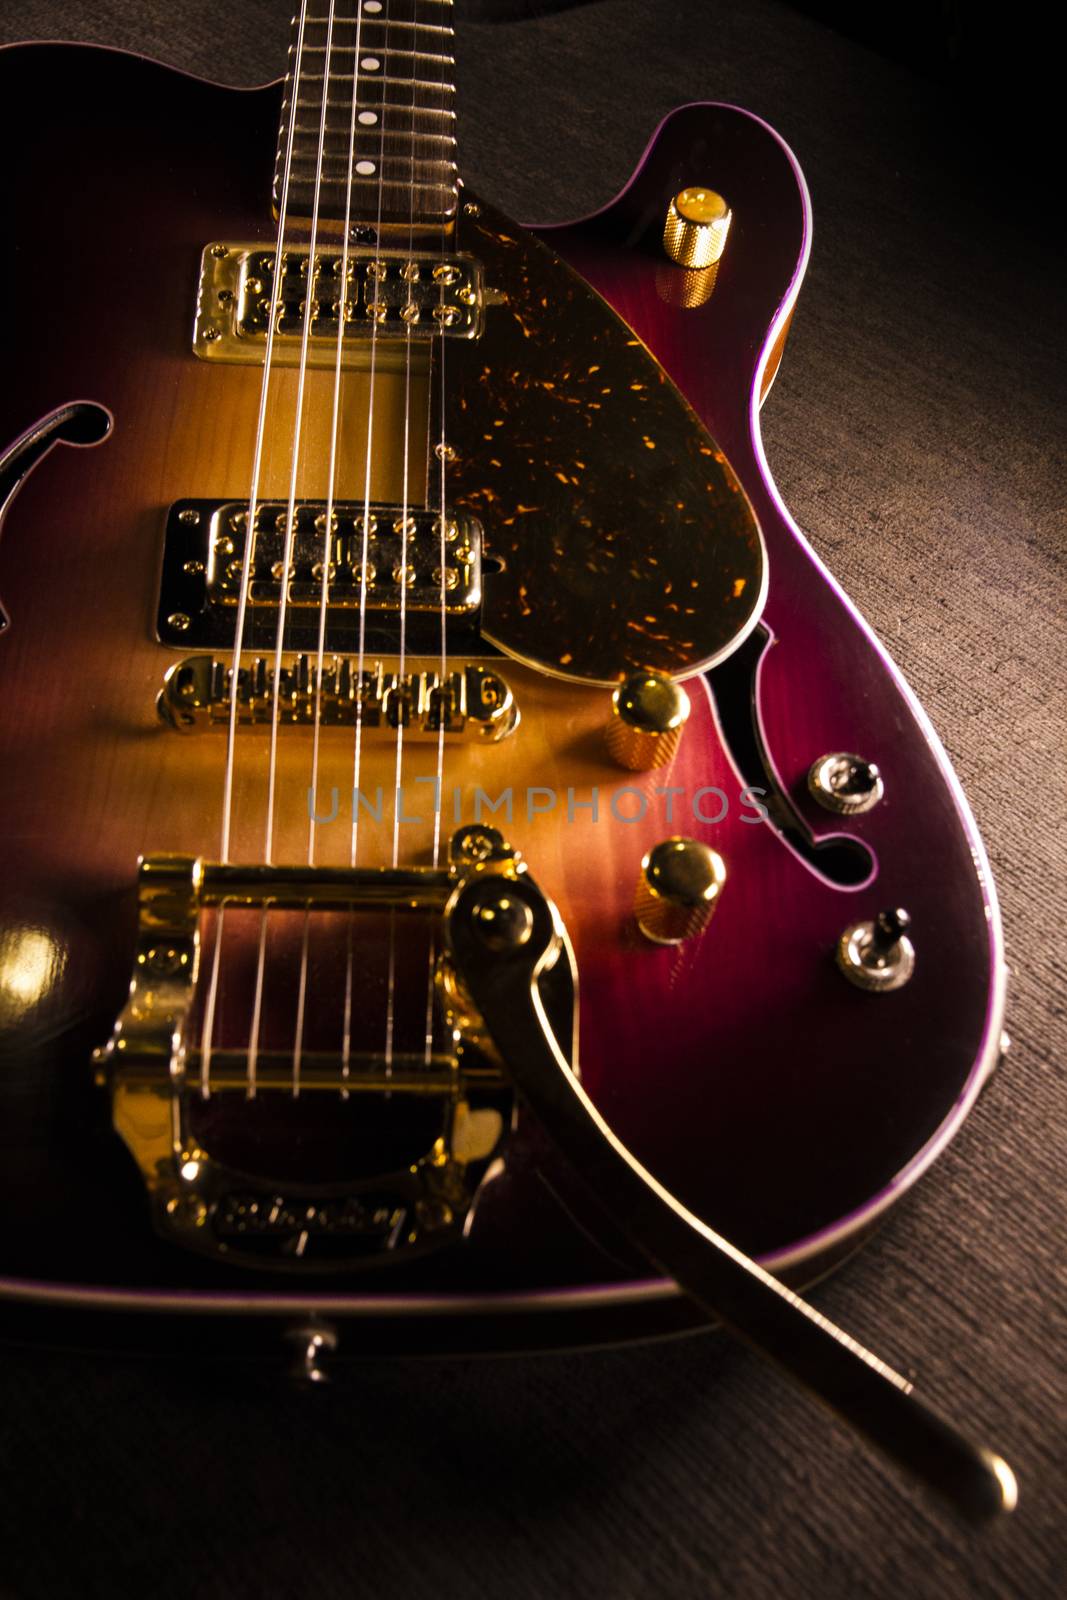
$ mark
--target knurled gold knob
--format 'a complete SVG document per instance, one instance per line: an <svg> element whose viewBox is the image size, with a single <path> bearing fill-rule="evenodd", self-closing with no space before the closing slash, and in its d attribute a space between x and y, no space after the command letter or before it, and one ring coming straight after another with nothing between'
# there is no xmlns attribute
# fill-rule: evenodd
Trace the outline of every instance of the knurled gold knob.
<svg viewBox="0 0 1067 1600"><path fill-rule="evenodd" d="M635 897L634 914L641 931L650 941L661 944L676 944L702 933L712 918L726 877L725 863L719 854L699 841L673 836L660 842L643 858Z"/></svg>
<svg viewBox="0 0 1067 1600"><path fill-rule="evenodd" d="M630 770L643 771L661 767L671 761L677 751L690 709L689 699L684 689L661 672L643 671L629 673L613 693L610 718L606 732L608 751L617 764Z"/></svg>
<svg viewBox="0 0 1067 1600"><path fill-rule="evenodd" d="M701 186L690 186L677 193L669 203L663 237L664 248L672 260L687 268L706 268L718 262L723 253L733 214L725 199L714 190Z"/></svg>

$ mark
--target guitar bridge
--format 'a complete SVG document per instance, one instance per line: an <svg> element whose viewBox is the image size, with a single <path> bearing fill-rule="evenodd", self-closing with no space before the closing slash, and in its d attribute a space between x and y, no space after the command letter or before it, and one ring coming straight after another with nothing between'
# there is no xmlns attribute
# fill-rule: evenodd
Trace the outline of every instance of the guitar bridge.
<svg viewBox="0 0 1067 1600"><path fill-rule="evenodd" d="M380 662L360 674L350 657L327 657L320 674L316 661L302 654L276 674L273 661L259 656L237 669L236 712L240 725L270 725L276 713L280 723L291 726L354 727L358 722L364 733L393 735L402 726L408 738L478 739L495 743L509 736L519 724L519 710L503 677L474 663L445 675L429 670L401 674L387 671ZM156 705L165 725L182 732L225 728L229 721L233 676L232 663L207 654L187 658L168 669Z"/></svg>
<svg viewBox="0 0 1067 1600"><path fill-rule="evenodd" d="M494 829L473 825L453 834L447 868L353 869L212 864L192 857L155 855L140 862L138 939L130 992L109 1042L96 1056L99 1082L110 1090L113 1120L146 1182L157 1231L177 1243L230 1262L308 1271L338 1270L421 1253L461 1238L482 1180L502 1148L514 1113L507 1068L471 995L470 958L457 959L454 919L481 918L487 960L500 959L501 939L524 944L524 924L507 925L512 912L549 904L530 881L521 858ZM565 1059L574 1057L575 977L570 948L555 912L550 910L550 940L534 981L539 1015Z"/></svg>

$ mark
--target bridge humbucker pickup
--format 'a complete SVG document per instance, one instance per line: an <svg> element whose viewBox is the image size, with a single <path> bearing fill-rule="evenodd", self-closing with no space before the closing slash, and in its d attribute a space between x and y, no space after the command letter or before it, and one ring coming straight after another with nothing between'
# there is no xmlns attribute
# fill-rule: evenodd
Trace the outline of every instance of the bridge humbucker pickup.
<svg viewBox="0 0 1067 1600"><path fill-rule="evenodd" d="M445 738L478 738L495 743L508 736L518 724L520 714L507 683L496 673L472 663L449 672L444 679L432 671L391 674L378 661L360 675L350 657L326 657L320 678L316 660L303 654L282 667L277 696L277 718L282 725L353 727L359 721L365 734L392 733L403 725L407 737L438 738L443 723ZM166 725L184 733L228 726L233 665L207 654L189 657L169 668L156 704ZM269 726L274 715L274 661L258 656L239 669L236 702L239 723Z"/></svg>
<svg viewBox="0 0 1067 1600"><path fill-rule="evenodd" d="M274 364L293 366L301 361L304 321L310 303L311 316L307 354L309 366L335 366L339 326L342 319L341 366L364 366L372 337L388 345L413 339L421 342L438 335L467 339L478 338L483 330L485 306L496 297L486 295L481 264L469 255L352 247L346 261L336 249L317 251L309 287L307 246L292 245L282 254L282 274L275 300L275 250L260 243L214 242L202 252L193 345L194 353L205 361L262 364L272 303L275 307Z"/></svg>
<svg viewBox="0 0 1067 1600"><path fill-rule="evenodd" d="M423 619L436 640L442 606L450 624L475 621L482 601L482 526L475 517L446 512L443 525L437 510L358 502L334 502L329 533L323 501L296 501L286 591L286 645L296 651L317 648L320 607L326 582L327 649L335 653L355 650L362 617L371 638L376 625L399 623L402 603L413 653L423 649L411 627ZM231 647L244 570L248 509L242 502L192 499L172 504L167 517L157 630L161 642L204 648ZM249 573L247 638L250 648L273 635L280 607L288 509L286 501L259 501Z"/></svg>

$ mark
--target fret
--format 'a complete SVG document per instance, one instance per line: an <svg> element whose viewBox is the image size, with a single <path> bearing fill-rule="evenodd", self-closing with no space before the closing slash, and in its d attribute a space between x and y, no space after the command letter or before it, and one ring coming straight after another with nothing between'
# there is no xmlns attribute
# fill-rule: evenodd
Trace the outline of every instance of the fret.
<svg viewBox="0 0 1067 1600"><path fill-rule="evenodd" d="M408 0L402 13L396 10L397 0L392 0L388 16L385 12L375 13L364 12L362 16L349 15L333 17L333 27L335 32L340 29L356 30L383 29L395 29L403 31L425 30L430 32L453 34L454 30L445 13L433 13L434 20L428 21L418 14L419 8L415 0ZM305 18L305 31L312 29L326 30L330 24L326 17L310 17ZM296 29L296 18L294 18L294 37Z"/></svg>
<svg viewBox="0 0 1067 1600"><path fill-rule="evenodd" d="M406 0L407 4L417 7L421 5L438 5L443 8L452 9L453 0ZM385 21L385 12L372 13L364 10L363 15L363 21ZM305 19L308 24L316 23L325 25L329 19L325 17L314 17L309 14ZM359 19L355 17L335 17L333 22L354 22ZM390 0L390 10L394 9L399 0ZM295 15L293 19L294 27L298 19ZM404 4L404 0L399 1Z"/></svg>
<svg viewBox="0 0 1067 1600"><path fill-rule="evenodd" d="M447 197L450 203L454 198L453 185L449 182L421 181L414 185L405 177L392 178L376 174L372 177L353 176L353 192L363 188L368 196L376 195L380 189L402 191L407 197L413 193L420 195L426 192L435 192ZM407 208L394 207L396 215L393 220L408 221ZM314 187L314 179L301 178L298 185L310 189ZM450 214L451 205L439 208L443 213ZM296 185L297 180L291 180L291 188Z"/></svg>
<svg viewBox="0 0 1067 1600"><path fill-rule="evenodd" d="M358 108L374 108L392 103L380 92L384 86L405 90L409 96L420 93L442 97L449 106L456 91L453 85L445 83L428 83L410 78L382 78L375 74L371 79L361 76L357 79L359 89ZM322 94L321 89L322 75L318 74L313 78L302 76L297 102L302 105L310 101L317 107L321 105ZM328 105L351 107L351 93L340 99L333 92L333 82L353 84L352 74L330 73L331 89ZM281 107L286 110L292 103L291 85L286 84ZM437 112L440 108L419 105L416 109ZM405 100L406 109L411 109L411 100Z"/></svg>
<svg viewBox="0 0 1067 1600"><path fill-rule="evenodd" d="M353 163L368 159L375 162L395 161L410 164L414 162L443 162L455 169L455 141L438 138L415 141L406 138L358 140L350 152L347 136L337 131L324 142L322 154L324 164L348 163L350 157ZM318 151L294 152L293 164L312 162L318 160Z"/></svg>
<svg viewBox="0 0 1067 1600"><path fill-rule="evenodd" d="M383 112L395 111L404 115L406 121L410 121L412 116L423 117L444 118L451 122L456 120L456 112L449 108L435 108L424 106L397 106L387 101L381 100L376 103L377 109ZM349 128L351 109L351 97L343 100L327 100L327 110L343 110L346 117L342 130L340 121L335 129L329 130L329 118L327 119L328 131L343 131L347 134ZM313 134L317 139L319 128L319 118L317 114L313 122L297 122L297 131ZM376 120L373 124L364 125L364 132L367 127L380 129L385 122ZM316 99L313 106L317 113L321 108L321 100ZM288 111L290 102L285 100L282 107ZM357 130L362 126L357 121Z"/></svg>
<svg viewBox="0 0 1067 1600"><path fill-rule="evenodd" d="M453 0L406 0L407 4L417 7L421 5L438 5L452 9ZM378 19L383 20L386 13L382 12L375 13L364 11L364 20ZM305 20L309 23L315 22L325 24L329 19L325 17L314 17L309 14ZM355 17L341 18L335 16L334 21L356 21ZM390 11L394 8L399 0L390 0ZM298 19L295 15L293 20L294 26ZM404 4L405 0L400 0Z"/></svg>
<svg viewBox="0 0 1067 1600"><path fill-rule="evenodd" d="M384 86L405 89L413 93L420 92L428 94L451 96L455 95L455 86L445 83L426 83L414 79L383 76L376 73L372 78L357 78L360 88L371 91ZM305 81L313 83L322 81L322 73L314 75L301 74L301 88L298 94L298 104L308 99L302 88ZM330 72L330 80L353 82L353 75ZM311 92L310 97L315 104L321 104L321 90ZM351 105L351 96L344 102L330 102ZM360 105L367 103L361 93ZM282 105L290 104L287 96Z"/></svg>
<svg viewBox="0 0 1067 1600"><path fill-rule="evenodd" d="M357 166L354 175L368 177L373 175L369 173L358 174L358 162L375 167L375 175L390 163L408 172L435 169L438 173L456 172L456 163L448 158L418 158L405 154L381 154L374 152L361 155L357 151L355 159ZM327 164L348 167L348 153L322 151L293 156L292 170L296 170L298 166L309 166L314 170L321 164L325 170Z"/></svg>
<svg viewBox="0 0 1067 1600"><path fill-rule="evenodd" d="M399 50L390 46L387 52L383 50L383 54L387 53L391 58L399 56L444 64L450 66L454 65L454 57L420 51ZM319 55L326 53L326 46L314 46L304 43L300 51L301 59L310 54ZM331 56L349 48L334 42L330 47ZM296 48L290 47L288 55L295 58ZM302 70L301 77L306 74Z"/></svg>
<svg viewBox="0 0 1067 1600"><path fill-rule="evenodd" d="M362 19L334 17L334 35L340 27L347 27L365 29L374 27L417 31L450 37L454 37L455 30L449 26L412 20L402 20L382 15L365 15ZM325 19L306 18L305 31L310 27L328 28L329 24Z"/></svg>
<svg viewBox="0 0 1067 1600"><path fill-rule="evenodd" d="M350 205L347 179L319 183L319 217L337 222L348 214L351 228L377 226L379 198L383 226L400 225L422 231L438 231L452 221L457 211L458 202L455 185L443 183L413 183L405 180L366 180L356 177L352 181ZM293 216L311 217L316 186L314 176L290 179L289 200Z"/></svg>
<svg viewBox="0 0 1067 1600"><path fill-rule="evenodd" d="M331 82L356 83L362 88L372 90L380 84L438 95L442 94L450 96L455 94L454 86L446 83L428 82L413 79L388 77L375 73L371 79L349 73L331 71L326 75ZM322 83L323 73L301 73L299 101L307 100L309 94L316 102L321 104L321 89L313 87L305 93L305 83L314 86Z"/></svg>
<svg viewBox="0 0 1067 1600"><path fill-rule="evenodd" d="M409 127L391 127L382 121L373 125L362 127L357 126L357 136L365 136L368 143L376 146L384 138L385 142L417 139L423 142L444 144L455 146L457 142L454 136L450 134L416 130ZM343 140L347 149L350 130L347 124L343 127L331 127L328 123L323 133L325 140L336 139ZM320 132L319 123L302 123L297 121L296 132L312 133L317 140Z"/></svg>

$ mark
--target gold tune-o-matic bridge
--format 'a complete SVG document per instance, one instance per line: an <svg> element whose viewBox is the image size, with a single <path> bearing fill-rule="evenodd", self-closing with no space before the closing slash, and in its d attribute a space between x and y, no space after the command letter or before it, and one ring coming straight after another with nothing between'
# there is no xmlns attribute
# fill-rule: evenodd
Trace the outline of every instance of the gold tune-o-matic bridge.
<svg viewBox="0 0 1067 1600"><path fill-rule="evenodd" d="M517 727L520 713L507 684L497 673L472 663L443 677L431 670L396 674L377 661L360 675L351 657L326 657L320 677L315 659L305 654L283 665L278 679L277 718L284 725L356 726L357 720L365 733L394 732L402 726L408 737L438 738L443 726L445 738L477 738L495 743L505 738ZM227 726L230 714L232 663L210 655L195 655L169 668L156 703L161 717L167 725L183 733ZM239 668L236 699L239 723L269 725L275 714L275 673L273 661L259 656Z"/></svg>

